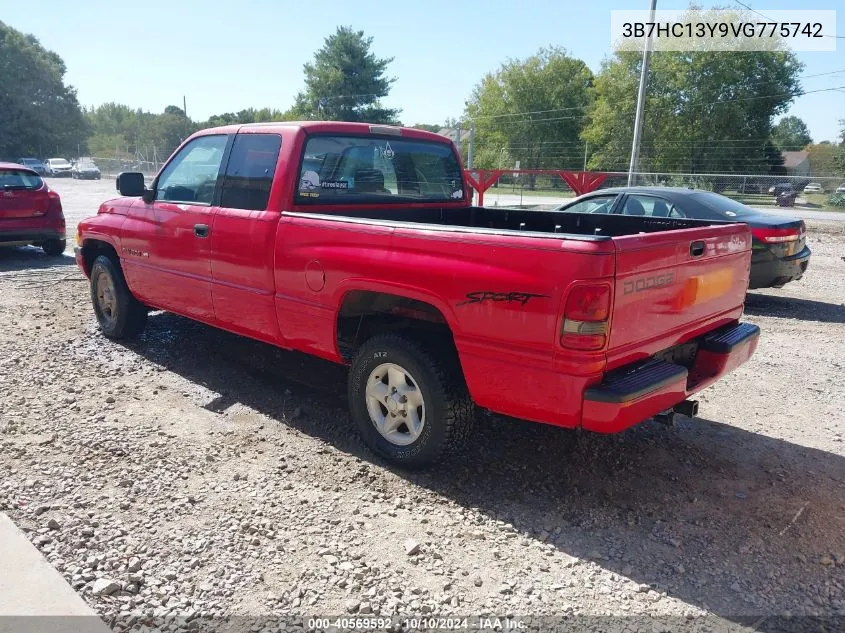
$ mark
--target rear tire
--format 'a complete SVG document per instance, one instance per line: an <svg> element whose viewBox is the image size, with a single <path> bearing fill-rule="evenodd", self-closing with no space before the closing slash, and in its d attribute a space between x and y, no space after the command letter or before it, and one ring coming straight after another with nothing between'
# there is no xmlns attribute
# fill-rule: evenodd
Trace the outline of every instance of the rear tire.
<svg viewBox="0 0 845 633"><path fill-rule="evenodd" d="M146 324L147 310L131 293L126 283L119 264L109 257L100 254L95 260L92 267L90 281L91 297L95 314L101 331L106 337L116 339L130 338L141 332Z"/></svg>
<svg viewBox="0 0 845 633"><path fill-rule="evenodd" d="M469 395L454 348L447 345L429 346L407 336L392 333L375 336L362 346L353 360L348 382L348 396L351 415L364 441L371 450L394 464L409 468L418 468L430 465L445 455L458 452L466 442L475 418L475 407Z"/></svg>
<svg viewBox="0 0 845 633"><path fill-rule="evenodd" d="M66 248L66 239L49 239L40 244L43 251L47 256L54 257L62 255Z"/></svg>

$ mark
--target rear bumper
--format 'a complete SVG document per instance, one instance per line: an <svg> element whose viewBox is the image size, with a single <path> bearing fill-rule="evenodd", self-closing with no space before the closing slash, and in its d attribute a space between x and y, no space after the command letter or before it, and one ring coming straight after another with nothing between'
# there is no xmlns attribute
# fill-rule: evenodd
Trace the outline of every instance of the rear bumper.
<svg viewBox="0 0 845 633"><path fill-rule="evenodd" d="M0 230L0 245L28 244L35 243L39 243L49 239L65 239L65 232L64 228L58 228L49 227L45 228L22 229L11 231L4 231Z"/></svg>
<svg viewBox="0 0 845 633"><path fill-rule="evenodd" d="M588 430L605 433L619 432L672 407L711 384L749 359L756 349L760 332L756 325L740 323L716 330L700 339L694 362L690 368L661 360L653 359L617 370L606 376L602 383L585 390L582 409L582 427Z"/></svg>
<svg viewBox="0 0 845 633"><path fill-rule="evenodd" d="M780 287L787 283L801 279L808 266L811 253L810 249L806 246L802 251L790 257L765 259L761 261L752 261L749 284L749 289L773 287Z"/></svg>

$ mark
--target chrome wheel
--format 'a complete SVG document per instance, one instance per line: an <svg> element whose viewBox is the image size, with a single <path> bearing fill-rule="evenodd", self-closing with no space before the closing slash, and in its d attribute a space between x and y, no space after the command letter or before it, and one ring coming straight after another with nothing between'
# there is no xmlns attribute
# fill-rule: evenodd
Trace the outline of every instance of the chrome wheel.
<svg viewBox="0 0 845 633"><path fill-rule="evenodd" d="M425 403L417 382L407 370L394 363L385 363L378 366L370 373L366 387L366 403L370 419L378 431L386 440L395 445L404 446L411 444L419 438L425 424Z"/></svg>
<svg viewBox="0 0 845 633"><path fill-rule="evenodd" d="M117 300L113 281L108 273L100 273L97 277L95 289L98 307L103 317L111 323L117 318Z"/></svg>

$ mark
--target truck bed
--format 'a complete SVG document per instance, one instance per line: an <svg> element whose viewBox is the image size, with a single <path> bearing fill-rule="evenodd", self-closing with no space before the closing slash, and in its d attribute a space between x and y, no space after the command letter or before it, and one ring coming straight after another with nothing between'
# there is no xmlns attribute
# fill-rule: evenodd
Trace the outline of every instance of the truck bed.
<svg viewBox="0 0 845 633"><path fill-rule="evenodd" d="M402 209L373 207L362 209L339 209L331 214L336 220L345 217L390 222L438 225L451 228L485 229L497 232L501 231L543 234L544 238L550 234L583 239L600 240L629 235L704 227L730 223L704 220L599 214L584 214L564 212L484 207L449 208L412 208Z"/></svg>

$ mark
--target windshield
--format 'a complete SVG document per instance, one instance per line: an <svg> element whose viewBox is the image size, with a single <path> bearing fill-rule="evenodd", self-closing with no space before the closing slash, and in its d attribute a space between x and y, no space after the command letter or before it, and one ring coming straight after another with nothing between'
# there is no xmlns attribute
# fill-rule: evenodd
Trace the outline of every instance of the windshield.
<svg viewBox="0 0 845 633"><path fill-rule="evenodd" d="M91 169L96 168L96 165L92 162L94 161L87 160L83 160L85 161L81 161L77 162L77 166L80 168L87 168Z"/></svg>
<svg viewBox="0 0 845 633"><path fill-rule="evenodd" d="M40 161L36 159L30 158L23 158L18 161L20 164L25 165L36 165L40 164Z"/></svg>
<svg viewBox="0 0 845 633"><path fill-rule="evenodd" d="M301 203L386 203L406 201L453 201L465 199L461 169L450 144L399 138L336 136L315 136L308 140L299 179L297 201Z"/></svg>
<svg viewBox="0 0 845 633"><path fill-rule="evenodd" d="M716 193L708 192L696 192L691 194L692 199L718 215L720 219L724 218L730 220L737 218L749 217L759 215L758 212L736 201Z"/></svg>
<svg viewBox="0 0 845 633"><path fill-rule="evenodd" d="M17 189L28 190L34 190L39 189L42 185L42 180L37 174L27 170L17 169L0 170L0 188L7 190Z"/></svg>
<svg viewBox="0 0 845 633"><path fill-rule="evenodd" d="M69 166L69 164L67 160L63 159L50 159L49 161L50 165L59 167L68 166Z"/></svg>

